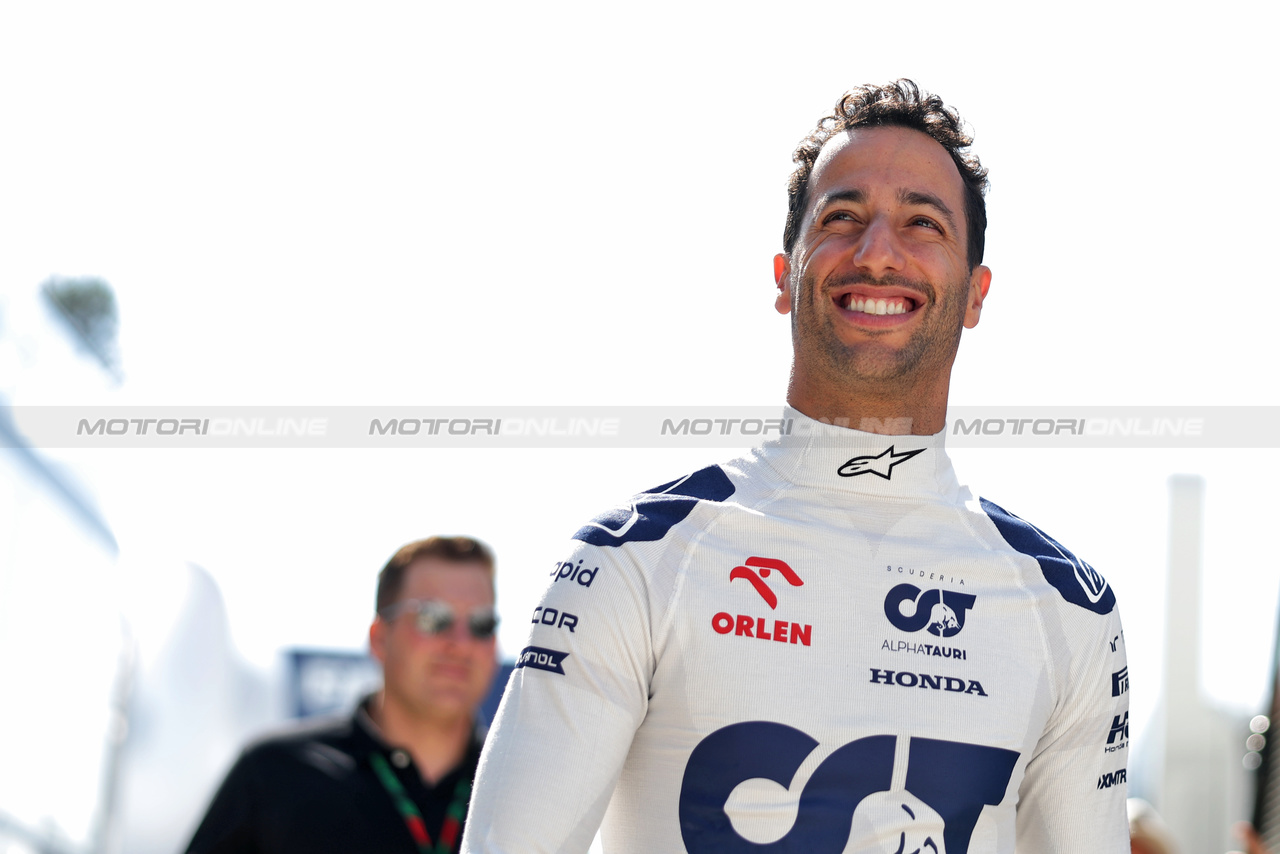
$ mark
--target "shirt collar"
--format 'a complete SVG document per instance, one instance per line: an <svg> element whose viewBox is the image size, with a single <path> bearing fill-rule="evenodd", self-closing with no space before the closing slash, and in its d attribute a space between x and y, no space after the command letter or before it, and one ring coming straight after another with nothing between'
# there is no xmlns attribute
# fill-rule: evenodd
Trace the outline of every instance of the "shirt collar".
<svg viewBox="0 0 1280 854"><path fill-rule="evenodd" d="M392 748L384 739L379 729L373 720L369 712L369 708L376 698L376 694L367 695L357 706L353 718L353 737L356 748L361 756L365 756L372 752L389 753Z"/></svg>
<svg viewBox="0 0 1280 854"><path fill-rule="evenodd" d="M944 446L945 429L933 435L887 435L831 425L813 419L788 406L783 416L788 432L770 438L754 453L786 479L796 484L870 496L919 500L929 498L950 501L963 500L964 490L959 484Z"/></svg>
<svg viewBox="0 0 1280 854"><path fill-rule="evenodd" d="M373 693L364 697L357 705L352 718L353 724L352 728L354 744L353 754L366 756L373 751L388 754L397 748L388 743L368 711L378 695ZM476 713L473 717L471 740L469 751L478 752L483 743L487 733L487 727L480 714Z"/></svg>

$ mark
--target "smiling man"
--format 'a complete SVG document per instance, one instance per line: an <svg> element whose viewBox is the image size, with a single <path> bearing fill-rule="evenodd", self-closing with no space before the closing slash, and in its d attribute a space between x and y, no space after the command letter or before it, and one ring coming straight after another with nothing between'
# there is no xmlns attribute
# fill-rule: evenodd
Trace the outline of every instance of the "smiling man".
<svg viewBox="0 0 1280 854"><path fill-rule="evenodd" d="M453 852L459 846L484 730L476 715L495 673L494 559L486 546L469 537L431 537L402 546L389 560L378 576L375 616L369 630L370 650L383 666L383 689L362 701L352 714L261 740L246 750L230 771L187 849L188 854L362 854Z"/></svg>
<svg viewBox="0 0 1280 854"><path fill-rule="evenodd" d="M783 238L786 251L774 259L778 311L793 313L794 367L787 401L806 414L849 418L854 426L890 418L908 433L934 434L944 426L949 377L963 328L976 326L992 273L980 263L983 242L970 246L965 200L967 187L951 154L929 135L909 127L857 126L829 138L820 148L804 183L792 189L795 201L812 200L806 208L794 209ZM975 163L961 159L980 201L986 173Z"/></svg>
<svg viewBox="0 0 1280 854"><path fill-rule="evenodd" d="M583 852L601 823L605 852L974 854L1127 852L1128 672L1115 596L1101 575L1039 529L959 486L943 444L950 375L963 328L977 325L992 275L983 265L986 175L955 112L907 80L848 92L797 149L782 249L774 264L778 311L790 314L794 356L786 420L793 428L742 457L653 488L583 526L554 565L538 613L573 616L571 623L537 618L482 757L464 850L471 852Z"/></svg>

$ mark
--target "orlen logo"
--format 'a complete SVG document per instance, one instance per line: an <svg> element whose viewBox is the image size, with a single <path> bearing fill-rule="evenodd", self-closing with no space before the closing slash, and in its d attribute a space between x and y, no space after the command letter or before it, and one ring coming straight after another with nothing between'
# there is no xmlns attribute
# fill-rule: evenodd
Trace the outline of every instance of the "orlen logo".
<svg viewBox="0 0 1280 854"><path fill-rule="evenodd" d="M884 614L893 626L905 632L915 632L927 628L929 633L942 637L952 637L963 629L967 610L972 608L976 599L975 595L937 589L923 591L908 582L896 586L890 590L884 602ZM913 603L914 607L907 607L907 603Z"/></svg>
<svg viewBox="0 0 1280 854"><path fill-rule="evenodd" d="M733 615L723 611L715 614L712 619L712 627L718 634L733 634L737 636L810 646L812 626L778 619L768 620L743 614ZM793 587L802 586L804 582L790 566L781 560L752 556L730 571L730 582L739 579L746 580L772 610L777 610L778 596L765 580L775 571Z"/></svg>
<svg viewBox="0 0 1280 854"><path fill-rule="evenodd" d="M784 561L758 557L751 557L744 561L745 565L735 567L730 573L730 580L745 579L750 583L772 609L776 609L778 602L777 596L763 579L768 578L772 571L777 571L793 587L803 586L803 581ZM758 567L759 573L755 572Z"/></svg>

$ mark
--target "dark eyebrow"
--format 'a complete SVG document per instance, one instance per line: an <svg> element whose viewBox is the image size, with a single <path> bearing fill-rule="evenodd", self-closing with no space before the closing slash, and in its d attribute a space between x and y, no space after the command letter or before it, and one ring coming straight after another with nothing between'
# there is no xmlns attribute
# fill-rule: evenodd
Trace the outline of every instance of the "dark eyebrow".
<svg viewBox="0 0 1280 854"><path fill-rule="evenodd" d="M862 189L852 188L837 191L824 195L818 200L813 209L815 216L833 203L840 202L846 202L854 204L861 204L865 202L866 196Z"/></svg>
<svg viewBox="0 0 1280 854"><path fill-rule="evenodd" d="M906 205L922 205L935 209L946 224L953 233L958 233L954 212L936 195L927 192L902 189L898 194L899 203ZM863 204L866 200L866 193L857 187L832 192L820 198L814 207L814 217L833 203L844 202L855 204Z"/></svg>
<svg viewBox="0 0 1280 854"><path fill-rule="evenodd" d="M904 190L899 190L899 202L905 205L923 205L935 209L946 222L949 229L954 233L958 232L953 212L940 198L930 193L918 191Z"/></svg>

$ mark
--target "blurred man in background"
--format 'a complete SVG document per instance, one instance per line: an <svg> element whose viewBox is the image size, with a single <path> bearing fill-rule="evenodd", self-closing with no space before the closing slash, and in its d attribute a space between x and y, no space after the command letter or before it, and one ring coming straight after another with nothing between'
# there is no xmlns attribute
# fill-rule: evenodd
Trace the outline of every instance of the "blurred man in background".
<svg viewBox="0 0 1280 854"><path fill-rule="evenodd" d="M371 651L383 667L384 688L362 701L352 714L265 739L248 748L231 769L187 849L190 854L222 854L226 852L382 854L454 851L459 845L484 732L477 714L495 672L494 558L486 545L468 537L433 537L408 544L395 553L379 573L375 617L368 633Z"/></svg>

